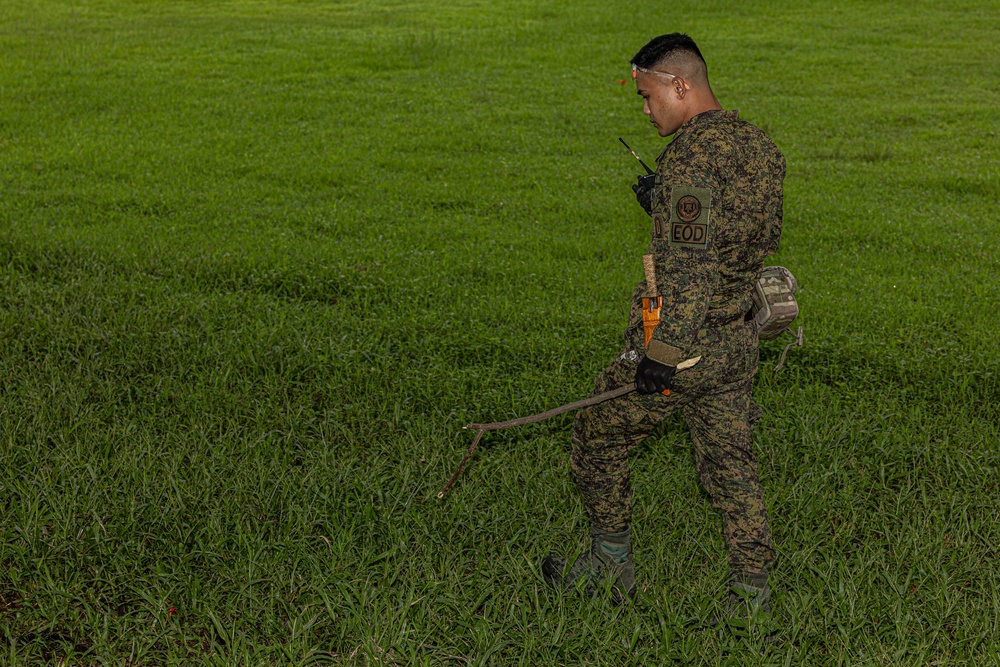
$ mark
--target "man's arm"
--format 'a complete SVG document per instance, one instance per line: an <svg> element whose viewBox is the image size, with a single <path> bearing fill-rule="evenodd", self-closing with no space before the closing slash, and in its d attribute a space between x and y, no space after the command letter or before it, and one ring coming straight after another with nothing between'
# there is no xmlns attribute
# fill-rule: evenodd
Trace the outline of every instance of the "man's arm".
<svg viewBox="0 0 1000 667"><path fill-rule="evenodd" d="M712 296L719 283L719 262L714 241L723 184L718 174L718 150L712 150L715 144L699 141L698 147L667 151L658 167L663 183L654 200L654 229L658 230L651 243L651 252L654 257L659 292L663 299L659 325L654 330L647 352L649 358L662 364L673 366L697 352L689 348L699 328L703 325Z"/></svg>

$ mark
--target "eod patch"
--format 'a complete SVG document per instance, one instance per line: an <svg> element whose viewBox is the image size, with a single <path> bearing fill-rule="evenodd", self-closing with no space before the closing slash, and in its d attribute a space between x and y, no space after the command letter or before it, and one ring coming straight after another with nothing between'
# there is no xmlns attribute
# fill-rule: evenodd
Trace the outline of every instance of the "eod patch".
<svg viewBox="0 0 1000 667"><path fill-rule="evenodd" d="M686 186L676 186L671 189L670 223L668 229L668 242L673 245L703 249L707 248L710 229L711 198L712 194L711 189Z"/></svg>

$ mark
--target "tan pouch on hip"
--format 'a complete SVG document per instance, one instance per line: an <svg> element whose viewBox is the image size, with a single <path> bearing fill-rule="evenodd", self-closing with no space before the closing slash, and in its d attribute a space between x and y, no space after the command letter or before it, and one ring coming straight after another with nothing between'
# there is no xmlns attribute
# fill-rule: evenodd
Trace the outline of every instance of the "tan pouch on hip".
<svg viewBox="0 0 1000 667"><path fill-rule="evenodd" d="M798 316L799 310L795 297L797 286L796 280L789 270L780 266L766 266L755 286L752 294L753 304L751 311L757 327L759 339L764 340L774 339L781 335Z"/></svg>

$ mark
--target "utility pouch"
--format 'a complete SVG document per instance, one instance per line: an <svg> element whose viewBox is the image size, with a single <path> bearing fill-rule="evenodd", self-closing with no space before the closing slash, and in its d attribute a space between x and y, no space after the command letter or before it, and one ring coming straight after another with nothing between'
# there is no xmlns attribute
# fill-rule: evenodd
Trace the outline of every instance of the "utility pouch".
<svg viewBox="0 0 1000 667"><path fill-rule="evenodd" d="M766 266L763 270L752 292L753 305L750 311L757 327L759 340L769 340L779 337L797 317L799 310L795 297L797 286L796 280L788 269L780 266Z"/></svg>

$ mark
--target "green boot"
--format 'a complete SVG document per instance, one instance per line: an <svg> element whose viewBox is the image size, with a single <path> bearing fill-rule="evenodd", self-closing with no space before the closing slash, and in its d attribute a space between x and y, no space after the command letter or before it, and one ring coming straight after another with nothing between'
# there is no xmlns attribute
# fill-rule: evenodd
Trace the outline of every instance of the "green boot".
<svg viewBox="0 0 1000 667"><path fill-rule="evenodd" d="M585 583L585 588L587 595L593 598L606 583L611 582L612 601L616 606L625 602L634 595L635 584L634 565L631 548L630 527L626 527L624 531L613 533L607 532L591 527L590 531L592 540L590 552L581 555L567 571L567 559L549 556L542 560L542 572L546 581L555 587L570 590L582 579Z"/></svg>
<svg viewBox="0 0 1000 667"><path fill-rule="evenodd" d="M768 582L768 576L766 572L758 574L731 574L728 597L723 606L722 613L710 619L710 626L715 627L723 624L735 630L746 632L757 630L766 638L772 638L776 630L772 623L770 601L770 590Z"/></svg>

